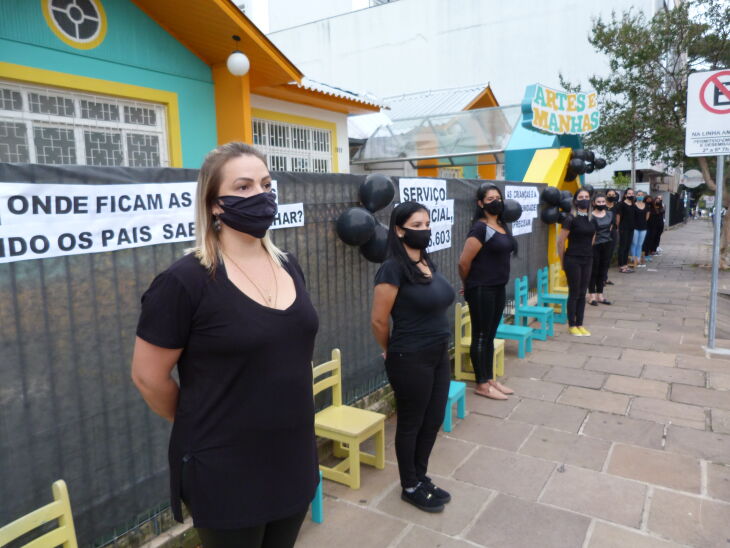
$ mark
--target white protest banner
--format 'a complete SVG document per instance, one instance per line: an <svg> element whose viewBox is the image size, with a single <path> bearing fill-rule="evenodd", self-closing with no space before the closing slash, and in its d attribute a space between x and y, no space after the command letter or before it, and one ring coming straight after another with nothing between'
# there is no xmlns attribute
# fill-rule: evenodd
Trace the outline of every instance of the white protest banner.
<svg viewBox="0 0 730 548"><path fill-rule="evenodd" d="M525 185L505 185L505 199L513 199L520 203L522 210L521 219L534 218L538 217L538 209L540 201L540 197L537 187Z"/></svg>
<svg viewBox="0 0 730 548"><path fill-rule="evenodd" d="M304 225L304 212L303 203L281 204L279 202L278 184L276 180L272 180L271 192L275 195L278 206L278 211L271 229L298 227Z"/></svg>
<svg viewBox="0 0 730 548"><path fill-rule="evenodd" d="M106 185L76 185L56 184L0 183L0 263L77 254L104 252L149 245L194 240L194 212L195 182L177 182ZM304 220L302 204L281 204L274 228L303 226Z"/></svg>
<svg viewBox="0 0 730 548"><path fill-rule="evenodd" d="M452 241L452 228L454 220L454 199L447 199L447 184L445 179L421 179L399 178L400 201L416 201L428 208L431 221L432 237L427 252L431 253L438 250L450 248Z"/></svg>
<svg viewBox="0 0 730 548"><path fill-rule="evenodd" d="M522 234L527 234L531 233L532 229L532 218L526 218L522 217L511 224L512 232L514 236Z"/></svg>

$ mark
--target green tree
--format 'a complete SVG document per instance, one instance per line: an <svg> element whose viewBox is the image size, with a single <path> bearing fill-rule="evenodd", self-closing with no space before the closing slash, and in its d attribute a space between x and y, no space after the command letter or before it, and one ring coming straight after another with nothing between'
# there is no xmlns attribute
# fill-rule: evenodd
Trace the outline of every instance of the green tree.
<svg viewBox="0 0 730 548"><path fill-rule="evenodd" d="M687 94L687 78L692 72L730 67L730 3L726 0L690 0L662 9L649 19L641 12L630 10L618 16L614 11L608 20L596 19L589 40L596 50L608 56L610 73L606 76L594 75L588 79L598 93L602 115L601 127L587 138L587 144L596 148L610 160L634 151L637 158L676 167L699 167L707 186L713 193L715 189L715 162L708 162L708 158L686 158L684 152ZM730 267L730 223L724 223L722 248L723 268ZM724 205L730 205L730 191L725 194ZM725 183L730 179L729 168L725 173Z"/></svg>
<svg viewBox="0 0 730 548"><path fill-rule="evenodd" d="M622 190L628 188L631 183L631 179L627 176L622 173L618 173L612 176L612 180L615 188Z"/></svg>

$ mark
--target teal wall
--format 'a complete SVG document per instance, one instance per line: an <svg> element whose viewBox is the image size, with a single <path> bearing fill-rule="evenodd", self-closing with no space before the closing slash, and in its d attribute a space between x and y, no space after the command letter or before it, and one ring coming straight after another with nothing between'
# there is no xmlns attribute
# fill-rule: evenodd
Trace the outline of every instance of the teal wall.
<svg viewBox="0 0 730 548"><path fill-rule="evenodd" d="M46 24L40 0L2 0L2 16L0 20L0 61L173 92L178 95L183 167L198 168L206 153L217 145L217 139L213 85L210 67L169 34L128 0L101 0L107 19L107 31L105 39L98 47L88 50L75 49L62 42Z"/></svg>

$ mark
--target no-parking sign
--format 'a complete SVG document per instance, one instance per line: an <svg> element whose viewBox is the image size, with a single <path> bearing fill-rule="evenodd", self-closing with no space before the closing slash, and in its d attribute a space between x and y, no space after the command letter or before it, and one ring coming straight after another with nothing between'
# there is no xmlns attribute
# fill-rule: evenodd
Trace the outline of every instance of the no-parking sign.
<svg viewBox="0 0 730 548"><path fill-rule="evenodd" d="M730 68L716 71L701 72L690 74L688 81L687 116L685 150L687 156L713 156L730 154Z"/></svg>

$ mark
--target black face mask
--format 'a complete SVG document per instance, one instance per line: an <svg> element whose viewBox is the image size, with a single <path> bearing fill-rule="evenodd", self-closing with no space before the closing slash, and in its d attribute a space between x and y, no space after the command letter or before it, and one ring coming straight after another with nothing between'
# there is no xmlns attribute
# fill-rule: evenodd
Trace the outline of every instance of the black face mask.
<svg viewBox="0 0 730 548"><path fill-rule="evenodd" d="M404 228L403 229L405 233L402 239L406 245L414 249L422 250L427 248L431 237L431 229L420 230Z"/></svg>
<svg viewBox="0 0 730 548"><path fill-rule="evenodd" d="M596 205L594 206L596 210L601 211L605 210L608 207L604 204L600 204L602 205Z"/></svg>
<svg viewBox="0 0 730 548"><path fill-rule="evenodd" d="M492 215L499 215L503 212L504 208L504 203L500 200L495 200L491 202L486 202L484 205L483 210Z"/></svg>
<svg viewBox="0 0 730 548"><path fill-rule="evenodd" d="M226 225L236 230L250 235L256 238L263 238L266 232L273 222L277 212L277 206L274 193L264 192L247 198L236 196L221 196L217 198L218 204L224 211L217 217Z"/></svg>
<svg viewBox="0 0 730 548"><path fill-rule="evenodd" d="M606 198L608 202L613 203L616 201L616 197L614 196L607 196L607 198Z"/></svg>
<svg viewBox="0 0 730 548"><path fill-rule="evenodd" d="M624 199L627 200L631 202L635 202L636 199L635 196L628 196Z"/></svg>
<svg viewBox="0 0 730 548"><path fill-rule="evenodd" d="M587 210L590 206L590 200L588 199L582 199L580 200L576 200L575 204L578 209L580 209Z"/></svg>

